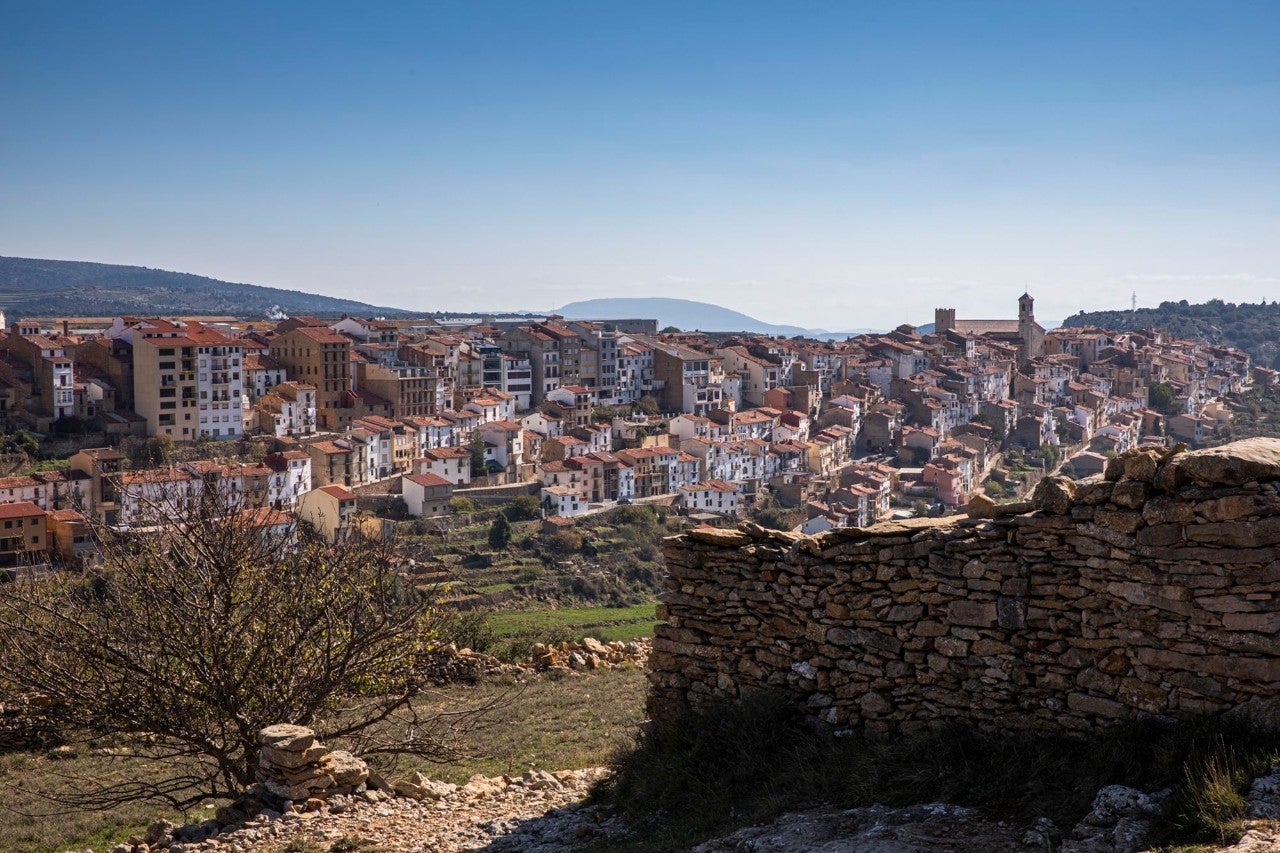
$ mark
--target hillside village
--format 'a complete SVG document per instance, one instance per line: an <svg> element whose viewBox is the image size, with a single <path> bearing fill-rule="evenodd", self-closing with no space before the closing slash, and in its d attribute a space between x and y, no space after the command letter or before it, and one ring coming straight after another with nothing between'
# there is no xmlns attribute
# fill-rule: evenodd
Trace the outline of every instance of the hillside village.
<svg viewBox="0 0 1280 853"><path fill-rule="evenodd" d="M0 539L0 561L72 560L89 547L84 515L116 527L142 523L144 511L196 496L211 485L244 499L247 522L286 530L296 514L332 540L357 523L378 525L359 509L362 494L399 494L409 515L446 520L457 495L494 500L535 493L551 526L631 501L663 504L705 522L736 518L764 499L803 513L802 532L869 525L894 517L952 512L980 493L1012 499L1060 464L1075 477L1098 473L1108 457L1145 443L1204 445L1232 420L1231 396L1276 384L1277 374L1236 349L1169 337L1159 331L1114 333L1096 328L1041 329L1025 293L1014 320L962 320L953 309L939 309L930 335L909 326L832 343L744 334L662 330L644 319L483 321L288 318L279 322L119 316L106 321L19 318L0 339L0 416L8 427L80 443L65 463L27 467L19 460L0 482L5 527L25 532ZM225 449L214 457L153 467L132 466L119 445L146 438Z"/></svg>

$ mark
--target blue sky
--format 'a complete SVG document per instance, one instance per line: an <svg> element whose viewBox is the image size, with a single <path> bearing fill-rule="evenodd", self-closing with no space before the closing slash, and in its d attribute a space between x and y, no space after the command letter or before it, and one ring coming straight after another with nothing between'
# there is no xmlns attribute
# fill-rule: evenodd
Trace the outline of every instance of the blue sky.
<svg viewBox="0 0 1280 853"><path fill-rule="evenodd" d="M45 3L0 1L0 254L139 264L422 309L545 308L596 296L675 296L717 302L772 321L837 329L930 321L934 306L953 305L962 316L1010 316L1024 288L1037 297L1037 316L1054 320L1084 308L1126 307L1133 289L1143 305L1167 298L1250 300L1280 298L1280 2L1234 2L554 3Z"/></svg>

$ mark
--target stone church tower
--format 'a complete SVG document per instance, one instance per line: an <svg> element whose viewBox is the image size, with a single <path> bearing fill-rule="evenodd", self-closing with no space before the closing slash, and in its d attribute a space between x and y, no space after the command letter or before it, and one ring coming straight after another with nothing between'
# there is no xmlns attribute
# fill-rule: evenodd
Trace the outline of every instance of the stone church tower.
<svg viewBox="0 0 1280 853"><path fill-rule="evenodd" d="M1033 307L1034 299L1026 292L1018 299L1018 331L1022 341L1022 352L1024 360L1041 357L1044 353L1044 346L1045 330L1035 321Z"/></svg>

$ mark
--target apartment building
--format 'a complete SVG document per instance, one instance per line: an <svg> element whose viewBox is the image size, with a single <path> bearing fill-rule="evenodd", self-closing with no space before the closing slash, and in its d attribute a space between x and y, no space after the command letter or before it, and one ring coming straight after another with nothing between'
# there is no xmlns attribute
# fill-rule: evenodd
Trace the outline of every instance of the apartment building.
<svg viewBox="0 0 1280 853"><path fill-rule="evenodd" d="M315 434L317 421L316 386L299 382L287 381L279 384L255 402L255 413L256 428L275 437L303 437Z"/></svg>
<svg viewBox="0 0 1280 853"><path fill-rule="evenodd" d="M676 344L654 340L646 342L653 346L655 384L661 383L659 400L664 412L680 412L704 416L723 407L725 375L720 358Z"/></svg>
<svg viewBox="0 0 1280 853"><path fill-rule="evenodd" d="M356 363L355 386L390 402L390 417L398 420L409 417L425 417L437 414L440 410L439 375L434 367L412 365L398 360L387 362L376 362L362 361Z"/></svg>
<svg viewBox="0 0 1280 853"><path fill-rule="evenodd" d="M129 342L132 347L135 412L147 421L147 435L168 435L178 441L192 441L203 436L216 439L239 437L243 432L243 390L242 369L243 347L240 342L200 323L188 323L157 318L119 317L107 331L108 337Z"/></svg>
<svg viewBox="0 0 1280 853"><path fill-rule="evenodd" d="M8 359L19 367L29 385L29 398L23 402L28 413L35 417L37 428L46 429L55 421L75 414L73 362L64 343L39 334L18 334L19 328L0 339L0 345Z"/></svg>
<svg viewBox="0 0 1280 853"><path fill-rule="evenodd" d="M338 431L350 426L350 414L343 414L345 394L352 389L352 375L351 364L352 342L349 338L323 325L301 325L281 331L271 339L269 354L272 359L285 366L290 379L316 386L317 415L320 429Z"/></svg>

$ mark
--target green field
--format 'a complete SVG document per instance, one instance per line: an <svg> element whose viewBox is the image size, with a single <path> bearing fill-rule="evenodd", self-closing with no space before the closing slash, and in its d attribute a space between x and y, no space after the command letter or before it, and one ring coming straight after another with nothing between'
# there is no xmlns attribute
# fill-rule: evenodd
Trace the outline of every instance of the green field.
<svg viewBox="0 0 1280 853"><path fill-rule="evenodd" d="M656 602L616 608L604 607L570 608L548 610L502 611L490 614L489 625L498 638L521 634L540 633L558 629L583 629L575 632L580 637L590 633L594 636L596 632L589 629L598 628L648 627L640 633L631 633L627 639L650 634L655 618Z"/></svg>

